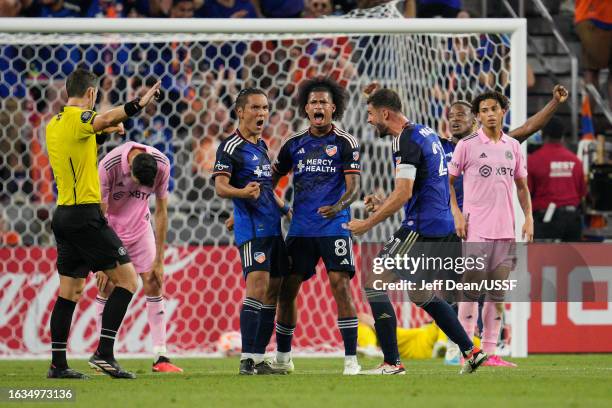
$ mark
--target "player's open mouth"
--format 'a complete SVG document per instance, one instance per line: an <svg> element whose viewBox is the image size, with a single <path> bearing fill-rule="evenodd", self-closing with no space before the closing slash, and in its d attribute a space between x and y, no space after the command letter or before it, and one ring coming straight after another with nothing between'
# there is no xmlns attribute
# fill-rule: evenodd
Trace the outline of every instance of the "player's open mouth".
<svg viewBox="0 0 612 408"><path fill-rule="evenodd" d="M315 113L313 116L314 120L317 121L322 121L324 119L325 115L322 113Z"/></svg>
<svg viewBox="0 0 612 408"><path fill-rule="evenodd" d="M456 131L460 130L460 126L461 128L460 124L451 124L451 129L455 131Z"/></svg>
<svg viewBox="0 0 612 408"><path fill-rule="evenodd" d="M264 122L263 118L262 120L258 120L256 123L256 124L258 128L263 126Z"/></svg>

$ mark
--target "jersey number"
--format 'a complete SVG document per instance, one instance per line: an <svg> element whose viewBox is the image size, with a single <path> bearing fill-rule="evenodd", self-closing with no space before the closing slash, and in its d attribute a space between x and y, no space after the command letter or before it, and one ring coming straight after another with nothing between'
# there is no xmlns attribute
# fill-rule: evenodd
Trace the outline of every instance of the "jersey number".
<svg viewBox="0 0 612 408"><path fill-rule="evenodd" d="M347 253L347 241L344 239L339 239L334 242L335 248L335 252L336 256L345 256Z"/></svg>
<svg viewBox="0 0 612 408"><path fill-rule="evenodd" d="M445 167L444 158L445 154L443 149L439 142L434 142L432 145L432 149L434 154L439 154L440 156L439 171L439 176L441 177L445 175L447 175L448 171L446 165Z"/></svg>

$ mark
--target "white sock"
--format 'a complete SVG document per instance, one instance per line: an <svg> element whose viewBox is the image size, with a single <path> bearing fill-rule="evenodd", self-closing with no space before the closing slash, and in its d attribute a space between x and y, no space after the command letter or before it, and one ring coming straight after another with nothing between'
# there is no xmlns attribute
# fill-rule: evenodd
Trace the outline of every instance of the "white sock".
<svg viewBox="0 0 612 408"><path fill-rule="evenodd" d="M253 359L253 354L251 353L241 353L241 355L240 360Z"/></svg>
<svg viewBox="0 0 612 408"><path fill-rule="evenodd" d="M355 355L351 356L345 356L345 364L347 364L351 362L357 363L357 356Z"/></svg>
<svg viewBox="0 0 612 408"><path fill-rule="evenodd" d="M258 354L254 353L252 355L252 359L254 360L255 366L263 361L264 361L264 354Z"/></svg>
<svg viewBox="0 0 612 408"><path fill-rule="evenodd" d="M277 352L276 355L276 361L279 363L289 363L291 360L291 352Z"/></svg>

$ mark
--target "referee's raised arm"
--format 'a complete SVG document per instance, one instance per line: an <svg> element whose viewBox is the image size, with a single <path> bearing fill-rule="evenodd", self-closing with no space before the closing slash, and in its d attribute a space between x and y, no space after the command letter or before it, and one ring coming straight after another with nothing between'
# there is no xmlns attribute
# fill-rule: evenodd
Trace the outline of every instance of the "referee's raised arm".
<svg viewBox="0 0 612 408"><path fill-rule="evenodd" d="M129 117L136 115L159 95L160 82L155 83L143 96L99 114L94 109L98 91L98 78L94 73L78 68L66 79L67 103L48 123L46 129L46 142L49 158L58 192L57 207L53 213L52 228L57 246L57 269L60 276L59 294L50 318L52 362L47 378L89 378L83 374L69 368L66 357L67 344L73 313L85 286L85 281L90 271L102 271L108 276L115 286L107 301L102 317L100 340L96 351L89 361L89 365L115 378L135 378L135 374L123 370L114 358L113 348L115 339L133 294L137 288L137 276L129 254L115 232L108 224L101 210L101 193L97 162L97 144L103 141L105 134L123 130L121 123Z"/></svg>

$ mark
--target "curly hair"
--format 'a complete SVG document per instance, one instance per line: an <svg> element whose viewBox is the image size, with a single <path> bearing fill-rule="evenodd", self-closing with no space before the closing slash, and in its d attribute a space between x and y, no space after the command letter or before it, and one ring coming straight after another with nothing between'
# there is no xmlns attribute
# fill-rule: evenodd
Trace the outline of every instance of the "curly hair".
<svg viewBox="0 0 612 408"><path fill-rule="evenodd" d="M348 92L339 84L334 79L327 77L319 77L307 80L306 80L301 83L299 88L297 97L299 109L303 116L308 117L305 109L308 102L309 97L312 92L327 92L332 96L332 101L336 108L332 118L335 120L339 120L342 118L346 108L348 97Z"/></svg>
<svg viewBox="0 0 612 408"><path fill-rule="evenodd" d="M478 114L481 102L489 99L496 100L500 106L503 110L507 110L509 105L509 101L507 97L500 93L495 91L487 91L475 97L473 101L472 100L471 110L474 115Z"/></svg>

